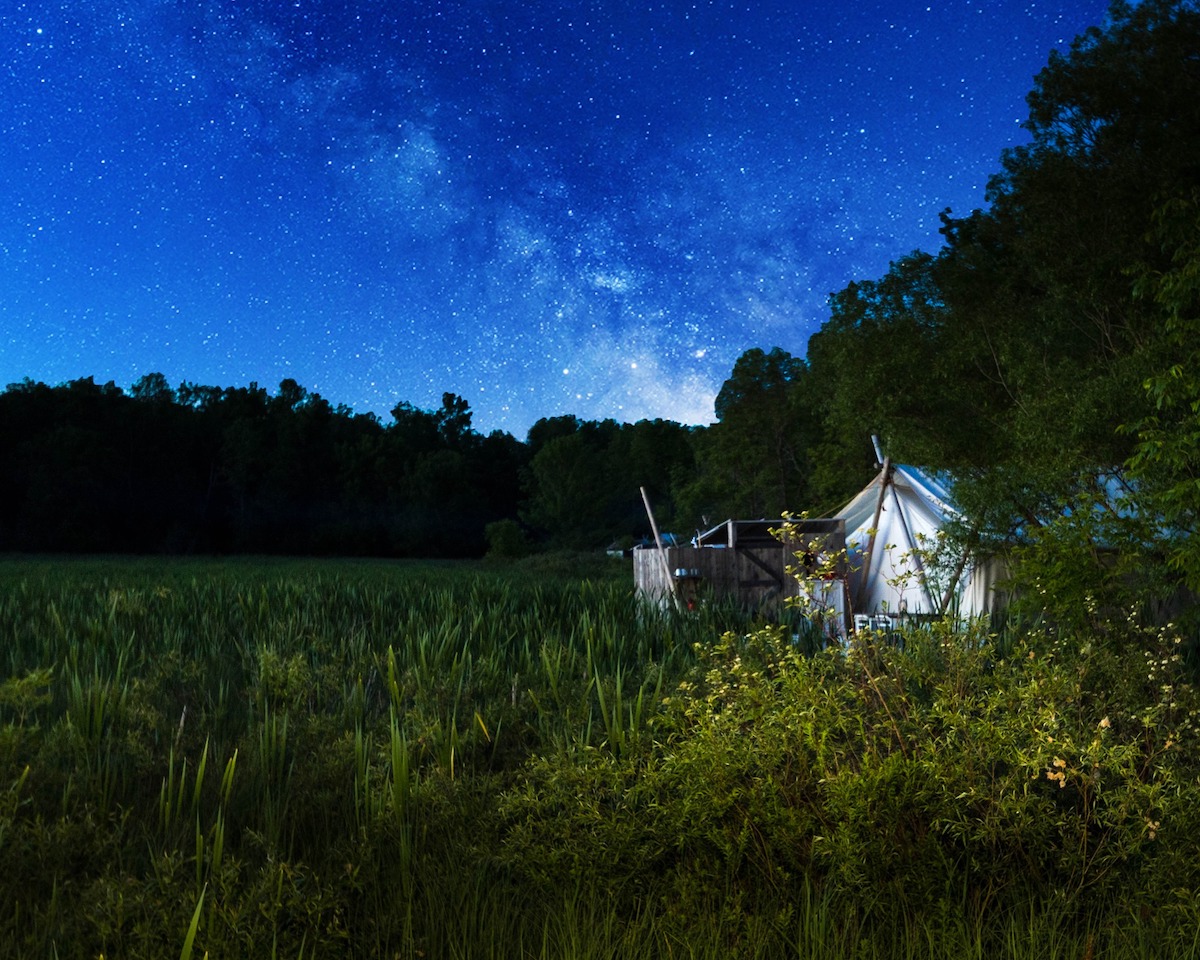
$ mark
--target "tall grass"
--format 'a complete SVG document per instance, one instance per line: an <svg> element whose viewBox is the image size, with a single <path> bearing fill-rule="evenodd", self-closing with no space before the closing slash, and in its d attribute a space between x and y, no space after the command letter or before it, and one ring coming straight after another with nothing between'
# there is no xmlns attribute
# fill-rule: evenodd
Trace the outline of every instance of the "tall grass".
<svg viewBox="0 0 1200 960"><path fill-rule="evenodd" d="M160 913L169 901L184 926L198 902L197 949L252 872L292 863L323 874L375 877L374 899L384 908L397 897L411 906L419 895L418 859L432 845L417 809L445 782L466 784L510 777L530 755L610 748L619 751L642 735L664 676L679 676L693 661L693 645L736 621L731 611L685 621L651 614L635 600L625 571L597 580L531 576L462 564L0 559L0 619L4 684L0 692L0 857L24 862L4 880L0 925L26 944L60 941L85 920L54 908L65 892L108 891L116 877L142 878ZM111 953L139 924L126 918L105 935ZM190 891L167 895L188 874ZM88 927L106 929L111 921L97 916ZM95 947L79 941L76 956Z"/></svg>
<svg viewBox="0 0 1200 960"><path fill-rule="evenodd" d="M647 874L611 901L587 885L585 868L573 888L529 886L510 869L511 841L524 825L505 820L510 798L538 787L532 768L562 770L563 807L597 809L596 836L633 836L621 793L642 764L653 763L669 702L717 636L751 626L739 612L710 606L685 616L647 609L635 599L627 569L585 580L544 569L364 562L0 559L0 957L208 956L547 958L1079 957L1089 944L1043 904L986 921L966 906L938 914L839 898L817 878L792 877L747 905L736 890L703 889L674 900ZM1140 920L1113 910L1096 940L1113 959L1195 955L1195 935L1150 941ZM578 855L577 818L546 858ZM671 864L671 850L655 839L658 862Z"/></svg>

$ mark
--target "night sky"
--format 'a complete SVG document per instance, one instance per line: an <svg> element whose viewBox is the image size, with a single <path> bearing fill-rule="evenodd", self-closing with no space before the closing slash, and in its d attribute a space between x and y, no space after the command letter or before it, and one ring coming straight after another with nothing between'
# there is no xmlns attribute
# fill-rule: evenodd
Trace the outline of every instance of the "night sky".
<svg viewBox="0 0 1200 960"><path fill-rule="evenodd" d="M147 372L214 386L276 385L288 376L333 402L384 417L399 400L435 410L448 390L470 402L476 428L523 434L538 417L572 413L587 419L712 421L712 400L742 351L779 345L798 355L828 314L827 296L854 279L875 278L912 249L937 250L940 210L964 214L979 206L1002 149L1024 141L1025 95L1050 53L1105 16L1102 0L840 0L833 2L450 0L67 0L39 3L6 1L0 8L0 386L29 377L53 384L88 375L126 387Z"/></svg>

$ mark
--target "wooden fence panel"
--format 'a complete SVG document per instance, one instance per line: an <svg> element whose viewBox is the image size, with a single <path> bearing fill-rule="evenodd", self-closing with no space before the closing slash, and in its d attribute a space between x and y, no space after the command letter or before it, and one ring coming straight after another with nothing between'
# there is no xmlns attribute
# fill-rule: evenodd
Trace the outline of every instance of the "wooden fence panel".
<svg viewBox="0 0 1200 960"><path fill-rule="evenodd" d="M785 569L792 559L790 553L781 546L730 549L724 548L669 547L663 551L665 558L654 548L634 550L635 583L639 593L664 605L669 604L674 593L684 605L708 598L723 600L732 598L752 609L778 607L784 597L798 593L798 585Z"/></svg>
<svg viewBox="0 0 1200 960"><path fill-rule="evenodd" d="M834 618L848 624L848 601L844 595L846 577L844 520L801 520L793 523L794 540L785 545L764 534L765 522L730 522L709 532L713 535L707 546L668 547L661 551L653 547L634 550L635 585L639 594L666 608L673 603L687 609L708 599L720 601L734 600L743 607L773 615L781 614L786 599L805 593L822 607L831 606ZM802 581L786 571L789 566L802 568L807 564L810 576Z"/></svg>

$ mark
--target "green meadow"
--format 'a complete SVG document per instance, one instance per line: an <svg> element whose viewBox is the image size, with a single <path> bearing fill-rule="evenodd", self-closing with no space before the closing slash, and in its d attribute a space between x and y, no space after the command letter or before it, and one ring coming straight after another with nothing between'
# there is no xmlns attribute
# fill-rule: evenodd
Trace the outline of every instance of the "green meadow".
<svg viewBox="0 0 1200 960"><path fill-rule="evenodd" d="M933 623L827 650L804 632L710 605L681 616L640 606L625 562L544 556L508 564L247 560L0 558L0 957L803 958L1127 958L1200 956L1200 710L1190 638L1116 617L1070 635L1035 623L998 628Z"/></svg>

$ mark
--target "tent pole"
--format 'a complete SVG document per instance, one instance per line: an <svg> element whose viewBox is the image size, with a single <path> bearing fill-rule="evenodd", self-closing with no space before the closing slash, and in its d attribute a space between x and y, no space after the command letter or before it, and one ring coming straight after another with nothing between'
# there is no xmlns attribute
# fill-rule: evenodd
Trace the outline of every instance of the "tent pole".
<svg viewBox="0 0 1200 960"><path fill-rule="evenodd" d="M854 609L851 613L860 608L864 599L870 574L878 528L884 500L888 486L891 481L891 462L890 457L885 457L883 462L881 471L879 475L880 483L880 490L870 531L867 549L859 585L858 595L855 599Z"/></svg>

